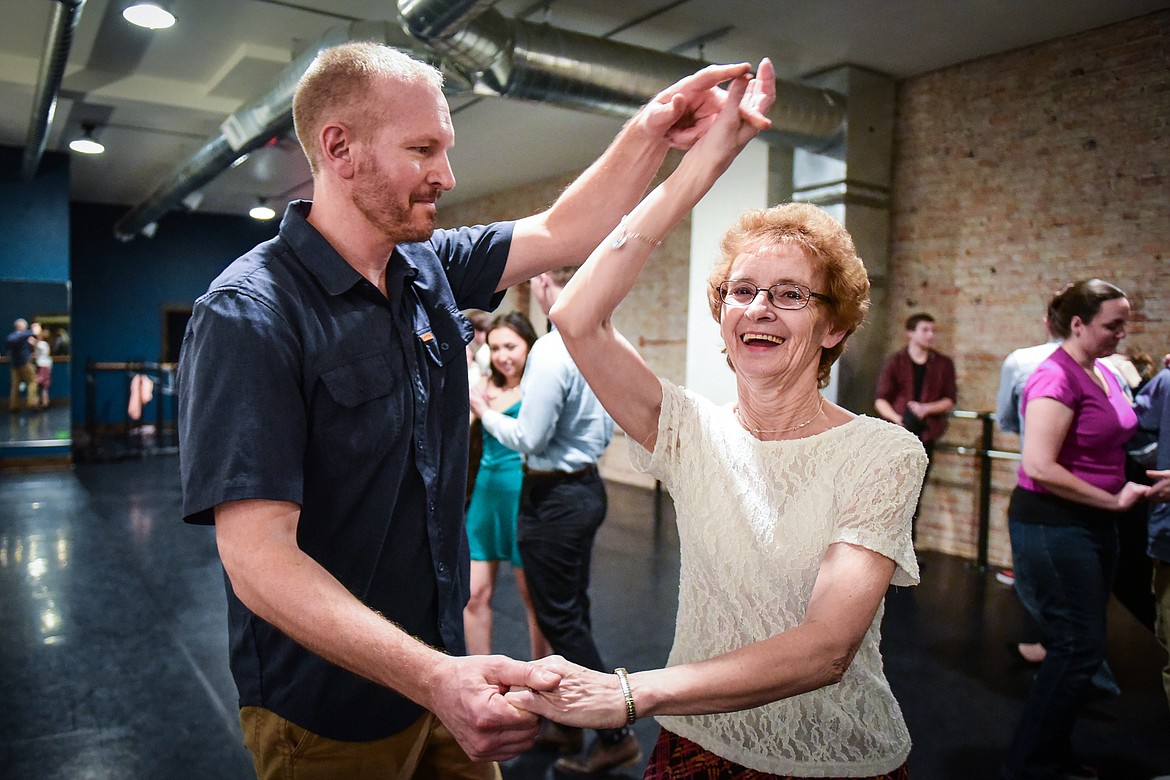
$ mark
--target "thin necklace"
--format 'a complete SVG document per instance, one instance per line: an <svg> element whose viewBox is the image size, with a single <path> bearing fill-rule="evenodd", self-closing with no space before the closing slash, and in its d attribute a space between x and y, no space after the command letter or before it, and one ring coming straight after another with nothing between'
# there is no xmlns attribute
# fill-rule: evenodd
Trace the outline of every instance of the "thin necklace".
<svg viewBox="0 0 1170 780"><path fill-rule="evenodd" d="M822 395L816 411L813 416L801 423L795 426L783 429L759 429L749 426L744 420L738 405L736 408L736 415L737 419L744 428L750 432L755 433L785 433L792 432L803 429L814 421L822 413L824 401L824 396Z"/></svg>

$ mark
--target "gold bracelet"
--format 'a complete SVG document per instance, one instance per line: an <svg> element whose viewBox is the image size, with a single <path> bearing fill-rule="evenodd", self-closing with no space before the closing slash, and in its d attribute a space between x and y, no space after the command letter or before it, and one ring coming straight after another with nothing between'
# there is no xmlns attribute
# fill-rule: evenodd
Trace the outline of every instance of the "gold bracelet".
<svg viewBox="0 0 1170 780"><path fill-rule="evenodd" d="M663 244L662 240L655 239L649 236L635 232L622 230L621 234L611 243L611 248L618 249L625 245L629 238L635 238L648 243L657 248ZM619 230L625 223L626 217L623 217L619 224Z"/></svg>
<svg viewBox="0 0 1170 780"><path fill-rule="evenodd" d="M624 700L627 718L626 723L629 725L635 724L637 717L637 712L628 677L628 673L626 668L619 667L613 672L617 675Z"/></svg>

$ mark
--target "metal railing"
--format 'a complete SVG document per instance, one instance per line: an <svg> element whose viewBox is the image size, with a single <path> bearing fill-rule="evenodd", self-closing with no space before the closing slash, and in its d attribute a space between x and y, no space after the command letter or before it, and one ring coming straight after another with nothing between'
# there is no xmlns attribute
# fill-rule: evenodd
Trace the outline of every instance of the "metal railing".
<svg viewBox="0 0 1170 780"><path fill-rule="evenodd" d="M116 460L126 457L140 457L145 454L172 454L177 452L175 376L177 371L177 363L145 361L117 362L99 362L89 358L85 365L85 421L86 441L79 454L89 461ZM137 374L147 375L154 383L155 418L153 425L143 419L131 420L127 409L130 390L130 378ZM125 381L116 383L116 401L121 412L108 420L98 420L98 377L103 374L114 375ZM142 426L150 426L151 435L147 437L131 435Z"/></svg>
<svg viewBox="0 0 1170 780"><path fill-rule="evenodd" d="M1019 460L1021 456L1018 452L998 450L993 448L995 416L993 412L984 411L956 410L950 411L949 416L956 419L979 420L981 425L979 446L975 447L947 443L940 440L936 445L936 451L954 452L963 455L972 455L977 458L978 482L978 502L977 506L978 524L977 547L977 564L982 571L988 566L992 469L992 460Z"/></svg>

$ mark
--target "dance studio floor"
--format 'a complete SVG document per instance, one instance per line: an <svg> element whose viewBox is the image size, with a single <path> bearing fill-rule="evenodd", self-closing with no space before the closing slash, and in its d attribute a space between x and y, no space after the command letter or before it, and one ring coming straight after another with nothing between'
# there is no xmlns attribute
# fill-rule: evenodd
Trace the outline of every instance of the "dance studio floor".
<svg viewBox="0 0 1170 780"><path fill-rule="evenodd" d="M182 525L176 457L164 456L116 463L79 465L72 471L0 475L0 779L13 780L248 778L251 763L240 741L234 687L227 669L223 584L211 529ZM1005 647L1019 635L1022 614L1011 590L965 560L924 552L924 581L920 587L892 590L887 598L883 648L888 676L905 713L915 743L909 764L915 780L986 780L994 778L1034 670L1012 659ZM635 670L663 664L671 641L677 587L678 549L669 502L656 529L651 491L612 483L609 518L599 536L594 558L593 621L606 662ZM1083 762L1100 768L1103 780L1144 780L1170 772L1170 717L1158 674L1165 657L1150 633L1114 602L1111 609L1110 659L1123 695L1090 704L1074 735ZM520 656L528 650L524 624L509 572L504 569L497 598L496 651ZM503 766L505 780L553 778L551 755L532 753L514 759ZM658 729L651 719L634 727L647 755ZM641 765L611 776L641 777Z"/></svg>

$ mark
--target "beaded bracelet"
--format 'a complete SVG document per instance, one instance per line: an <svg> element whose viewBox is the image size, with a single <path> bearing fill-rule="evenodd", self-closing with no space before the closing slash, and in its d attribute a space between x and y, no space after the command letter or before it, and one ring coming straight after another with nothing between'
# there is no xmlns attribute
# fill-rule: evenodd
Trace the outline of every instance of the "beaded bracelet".
<svg viewBox="0 0 1170 780"><path fill-rule="evenodd" d="M626 711L628 725L634 724L637 718L637 712L628 677L628 673L626 668L619 667L613 672L617 675L624 700Z"/></svg>

